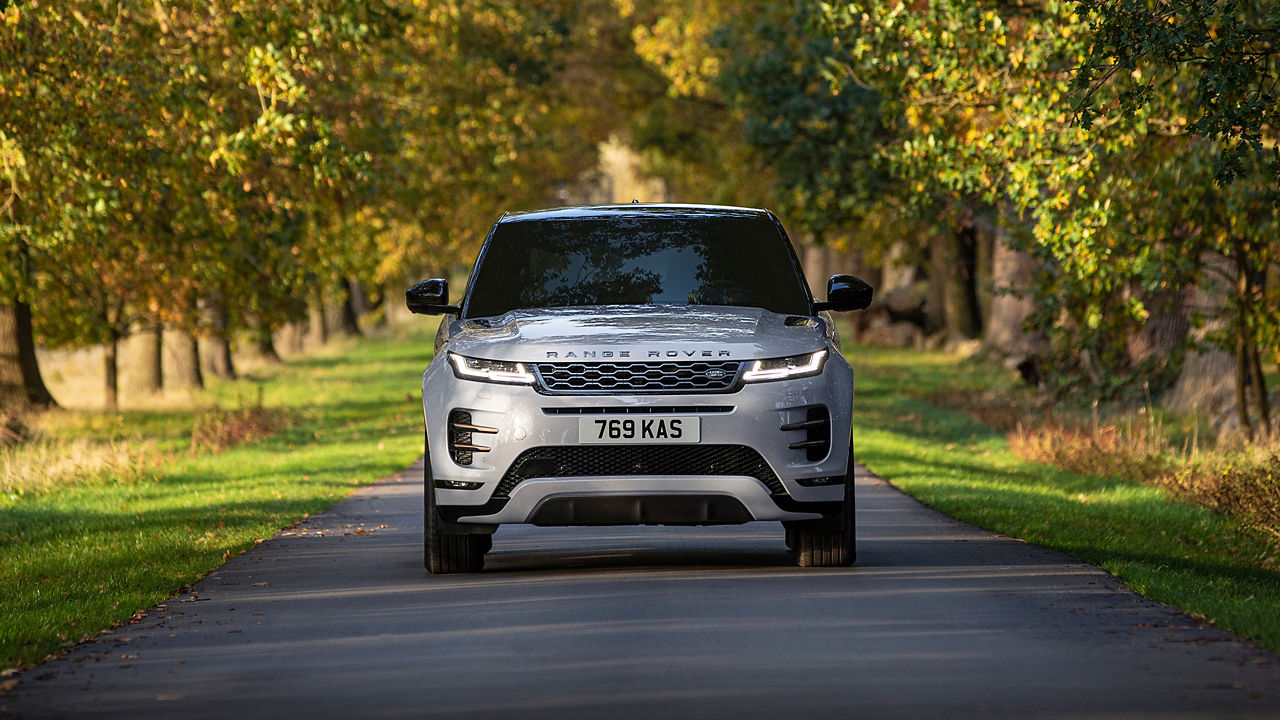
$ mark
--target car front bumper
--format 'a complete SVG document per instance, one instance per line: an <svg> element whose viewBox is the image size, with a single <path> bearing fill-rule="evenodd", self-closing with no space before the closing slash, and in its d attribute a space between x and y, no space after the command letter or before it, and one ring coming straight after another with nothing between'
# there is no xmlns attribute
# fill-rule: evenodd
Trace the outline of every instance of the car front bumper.
<svg viewBox="0 0 1280 720"><path fill-rule="evenodd" d="M554 519L573 516L575 501L586 507L590 498L616 498L606 520L596 524L666 522L662 513L650 513L667 498L703 499L689 522L705 524L751 520L803 520L826 516L844 499L852 407L853 372L844 358L834 353L819 376L746 384L735 392L716 393L544 395L531 386L499 384L458 379L442 357L434 360L423 375L423 399L427 438L436 503L443 516L455 522L488 525L519 523L560 524ZM589 453L602 446L579 443L579 419L609 415L630 417L699 416L701 446L748 448L762 458L777 479L762 480L747 474L710 474L666 468L655 474L639 466L625 474L582 474L530 477L513 485L502 481L522 453L536 449L580 448ZM460 464L450 450L450 413L456 411L468 413L470 425L497 431L474 435L473 444L491 449L471 454L470 464ZM813 408L821 407L829 418L829 447L813 460L811 450L787 447L807 438L805 429L782 430L784 426L804 421ZM716 498L731 498L746 511L726 514L717 510Z"/></svg>

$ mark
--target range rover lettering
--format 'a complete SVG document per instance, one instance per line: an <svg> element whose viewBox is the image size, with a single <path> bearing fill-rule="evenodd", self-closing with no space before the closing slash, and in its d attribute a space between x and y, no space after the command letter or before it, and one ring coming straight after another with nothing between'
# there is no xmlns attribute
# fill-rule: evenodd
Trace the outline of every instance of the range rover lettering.
<svg viewBox="0 0 1280 720"><path fill-rule="evenodd" d="M425 565L431 573L479 572L499 525L710 525L780 520L793 557L800 566L844 566L853 563L852 369L841 355L829 311L860 310L871 304L872 287L849 275L831 276L825 302L813 298L782 224L766 210L700 205L632 204L507 213L489 230L459 305L451 305L445 279L426 280L406 292L407 306L417 314L445 314L422 383L425 424Z"/></svg>

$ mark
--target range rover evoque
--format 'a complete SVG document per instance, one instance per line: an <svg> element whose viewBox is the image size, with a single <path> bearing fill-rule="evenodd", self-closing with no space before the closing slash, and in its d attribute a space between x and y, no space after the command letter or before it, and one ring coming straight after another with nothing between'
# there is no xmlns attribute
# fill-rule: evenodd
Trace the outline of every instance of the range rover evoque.
<svg viewBox="0 0 1280 720"><path fill-rule="evenodd" d="M838 336L827 311L859 310L871 304L872 287L846 274L829 278L826 301L814 300L781 222L766 210L702 205L634 204L567 208L502 215L482 246L460 305L450 305L446 280L429 279L406 291L407 306L415 314L445 314L421 385L425 422L425 566L433 573L478 572L499 525L704 525L781 520L794 559L800 566L844 566L854 562L852 414L853 371L839 352Z"/></svg>

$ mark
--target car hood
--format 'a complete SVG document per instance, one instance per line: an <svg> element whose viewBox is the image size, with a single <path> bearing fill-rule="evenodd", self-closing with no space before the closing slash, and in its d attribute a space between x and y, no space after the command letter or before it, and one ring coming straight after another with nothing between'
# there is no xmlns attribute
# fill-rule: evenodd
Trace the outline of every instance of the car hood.
<svg viewBox="0 0 1280 720"><path fill-rule="evenodd" d="M471 357L524 362L547 361L687 360L704 359L739 360L796 355L822 349L833 334L828 320L821 318L781 315L757 308L717 306L594 306L513 311L497 317L453 321L449 325L448 350Z"/></svg>

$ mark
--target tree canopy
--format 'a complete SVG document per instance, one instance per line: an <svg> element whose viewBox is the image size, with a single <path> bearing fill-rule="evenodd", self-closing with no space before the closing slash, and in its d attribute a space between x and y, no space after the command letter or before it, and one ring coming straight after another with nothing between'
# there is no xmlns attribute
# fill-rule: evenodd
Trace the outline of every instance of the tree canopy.
<svg viewBox="0 0 1280 720"><path fill-rule="evenodd" d="M0 9L0 237L7 261L0 269L0 305L33 308L35 333L44 344L111 344L140 325L159 323L204 334L266 333L301 318L316 298L359 285L372 291L428 269L439 273L469 259L487 226L503 210L553 204L597 164L599 144L613 137L634 148L675 199L774 207L799 236L882 254L892 245L931 259L936 282L956 273L939 237L971 246L974 227L992 228L1009 247L1033 260L1033 327L1053 340L1043 358L1054 388L1091 387L1099 396L1170 383L1190 336L1167 354L1134 353L1131 339L1193 288L1220 283L1224 303L1186 310L1205 338L1239 359L1240 400L1261 381L1263 353L1280 353L1277 209L1280 205L1280 157L1275 130L1279 10L1259 0L1078 0L792 3L652 0L381 0L168 2L26 1ZM1255 404L1263 429L1269 422L1264 393Z"/></svg>

